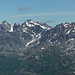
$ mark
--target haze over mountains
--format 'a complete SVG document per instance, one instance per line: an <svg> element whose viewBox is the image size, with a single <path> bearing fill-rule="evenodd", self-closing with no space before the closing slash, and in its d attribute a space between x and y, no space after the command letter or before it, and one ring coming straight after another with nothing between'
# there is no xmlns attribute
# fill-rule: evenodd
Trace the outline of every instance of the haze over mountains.
<svg viewBox="0 0 75 75"><path fill-rule="evenodd" d="M9 75L7 74L16 75L65 75L63 74L69 75L73 75L75 72L74 73L75 67L75 24L74 22L70 23L67 22L59 24L54 27L53 28L45 23L41 23L32 21L33 20L28 19L22 24L16 23L13 25L9 24L8 22L4 21L0 24L0 54L1 60L6 60L5 62L10 63L10 61L7 61L7 57L8 58L14 60L16 59L17 60L12 62L15 63L16 66L20 66L18 67L13 67L13 71L12 68L12 66L9 68L8 68L4 66L0 67L1 70L0 73L3 73L0 75ZM7 70L6 74L2 72L5 71L6 71L7 68ZM17 65L16 62L19 62ZM11 64L13 65L15 64ZM9 71L10 69L10 73Z"/></svg>

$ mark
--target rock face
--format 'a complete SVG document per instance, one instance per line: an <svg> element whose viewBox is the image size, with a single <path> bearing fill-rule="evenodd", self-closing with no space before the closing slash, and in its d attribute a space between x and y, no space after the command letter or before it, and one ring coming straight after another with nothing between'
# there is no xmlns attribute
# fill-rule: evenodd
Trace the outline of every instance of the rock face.
<svg viewBox="0 0 75 75"><path fill-rule="evenodd" d="M21 66L15 71L14 69L13 73L10 74L14 75L65 75L73 75L75 72L74 73L75 67L75 23L67 23L69 22L62 23L53 27L53 28L44 23L44 24L37 22L31 21L33 20L27 19L23 24L15 23L13 26L5 21L2 22L2 24L0 24L0 55L7 56L15 57L19 60L22 61L19 66Z"/></svg>
<svg viewBox="0 0 75 75"><path fill-rule="evenodd" d="M0 30L4 31L7 32L5 31L10 31L11 29L11 25L5 21L3 21L1 25L0 23Z"/></svg>
<svg viewBox="0 0 75 75"><path fill-rule="evenodd" d="M28 20L23 23L24 24L15 23L14 25L10 25L8 22L4 21L0 24L0 41L1 39L0 43L1 45L0 46L1 52L0 53L2 53L7 52L4 54L18 54L21 50L26 48L30 46L30 47L34 46L34 42L36 45L40 43L38 41L41 37L41 33L46 30L50 30L52 28L50 27L46 24L42 24L37 22L35 22L29 19Z"/></svg>

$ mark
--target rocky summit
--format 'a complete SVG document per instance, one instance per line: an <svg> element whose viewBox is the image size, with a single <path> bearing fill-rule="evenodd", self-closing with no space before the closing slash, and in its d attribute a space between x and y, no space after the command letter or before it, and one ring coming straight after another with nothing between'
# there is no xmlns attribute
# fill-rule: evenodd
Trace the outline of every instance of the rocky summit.
<svg viewBox="0 0 75 75"><path fill-rule="evenodd" d="M28 19L22 24L16 23L13 25L9 24L7 21L3 21L0 25L0 62L0 75L74 75L75 73L75 24L74 22L70 23L66 22L55 26L56 27L52 27L44 23L35 22L30 19Z"/></svg>

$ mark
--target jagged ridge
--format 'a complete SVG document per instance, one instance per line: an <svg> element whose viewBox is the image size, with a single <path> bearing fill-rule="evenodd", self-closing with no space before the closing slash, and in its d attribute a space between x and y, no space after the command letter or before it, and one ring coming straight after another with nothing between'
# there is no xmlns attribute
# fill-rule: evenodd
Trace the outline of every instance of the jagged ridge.
<svg viewBox="0 0 75 75"><path fill-rule="evenodd" d="M67 22L59 24L52 28L46 24L45 23L43 24L36 22L33 21L29 19L22 24L16 23L13 25L10 24L5 21L2 22L2 24L0 24L0 56L9 57L9 55L12 59L13 57L17 59L17 63L18 61L22 61L18 63L20 64L18 65L14 60L13 63L14 63L19 66L12 71L12 68L8 69L7 70L9 74L14 75L20 75L24 74L35 75L65 75L63 74L69 75L73 75L75 72L74 73L75 67L75 23L69 23ZM6 68L0 68L0 69L4 71L0 73L3 73L4 72ZM4 60L6 59L5 63L7 63L8 62L6 58ZM10 70L10 74L9 72Z"/></svg>

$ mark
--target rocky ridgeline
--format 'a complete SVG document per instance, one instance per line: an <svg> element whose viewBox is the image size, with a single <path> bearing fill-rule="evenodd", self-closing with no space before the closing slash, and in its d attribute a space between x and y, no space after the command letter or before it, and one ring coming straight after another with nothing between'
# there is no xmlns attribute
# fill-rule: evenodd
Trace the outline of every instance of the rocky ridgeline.
<svg viewBox="0 0 75 75"><path fill-rule="evenodd" d="M7 57L11 56L11 58L14 57L17 59L20 59L18 60L25 63L20 63L20 67L16 69L13 73L10 74L15 75L74 75L75 67L75 23L69 23L67 22L59 24L52 28L53 27L49 26L45 23L41 23L32 21L33 20L28 19L22 24L16 23L13 25L9 24L8 22L4 21L0 24L0 57L3 56ZM13 62L15 62L14 60ZM6 61L7 63L7 60Z"/></svg>

